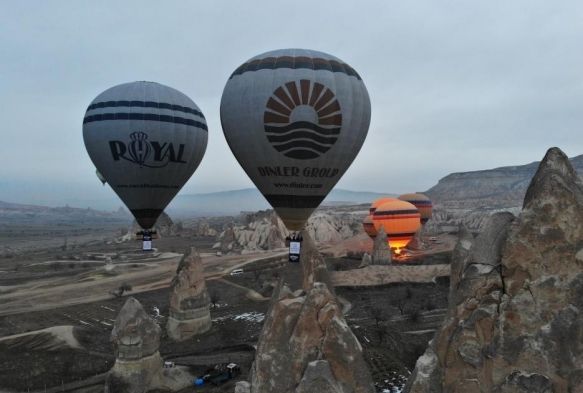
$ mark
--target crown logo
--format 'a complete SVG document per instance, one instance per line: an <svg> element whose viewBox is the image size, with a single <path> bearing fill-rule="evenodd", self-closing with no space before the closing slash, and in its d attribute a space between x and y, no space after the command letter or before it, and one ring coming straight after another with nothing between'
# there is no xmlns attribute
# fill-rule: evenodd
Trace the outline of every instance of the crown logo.
<svg viewBox="0 0 583 393"><path fill-rule="evenodd" d="M149 136L143 132L134 132L130 134L131 143L130 141L129 146L128 153L134 162L138 164L142 167L147 159L151 152L152 148L150 144L147 140Z"/></svg>

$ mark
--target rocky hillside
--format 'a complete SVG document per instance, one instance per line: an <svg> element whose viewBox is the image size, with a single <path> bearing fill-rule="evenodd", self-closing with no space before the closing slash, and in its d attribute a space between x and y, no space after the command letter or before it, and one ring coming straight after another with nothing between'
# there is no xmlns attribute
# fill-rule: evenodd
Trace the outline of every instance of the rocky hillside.
<svg viewBox="0 0 583 393"><path fill-rule="evenodd" d="M219 234L215 248L224 252L236 251L241 252L260 250L270 250L285 247L285 238L289 234L283 223L272 209L245 215L242 223L231 223L224 231ZM365 214L365 207L357 206L338 208L320 208L309 219L306 228L312 238L317 242L338 242L362 232L362 220Z"/></svg>
<svg viewBox="0 0 583 393"><path fill-rule="evenodd" d="M267 209L269 205L266 200L256 188L250 188L246 189L200 194L178 194L165 210L173 217L188 218L204 216L223 216L236 215L242 212L249 212ZM333 189L325 199L321 205L326 206L352 205L362 203L367 203L378 198L392 194L362 191L355 191L339 189Z"/></svg>
<svg viewBox="0 0 583 393"><path fill-rule="evenodd" d="M436 185L426 192L431 198L434 204L433 219L426 225L426 231L434 233L456 231L461 224L474 233L480 232L491 215L500 212L509 212L516 215L520 212L527 188L535 173L540 163L534 162L528 165L501 167L495 169L451 174L441 179ZM583 175L583 155L570 159L571 164L579 175Z"/></svg>
<svg viewBox="0 0 583 393"><path fill-rule="evenodd" d="M85 209L69 207L70 206L58 207L54 207L20 204L0 201L0 222L2 227L19 226L37 226L48 225L57 226L61 225L106 224L112 223L117 224L122 223L126 225L131 216L128 211L120 207L117 211L102 211L89 208Z"/></svg>
<svg viewBox="0 0 583 393"><path fill-rule="evenodd" d="M437 205L446 208L454 208L458 209L465 208L504 208L520 206L524 198L528 186L538 167L541 162L534 162L526 165L501 167L494 169L450 174L442 179L433 187L426 192ZM583 175L583 154L570 159L572 165L579 175Z"/></svg>
<svg viewBox="0 0 583 393"><path fill-rule="evenodd" d="M583 252L581 240L583 236L583 184L565 155L557 147L548 151L527 189L523 209L518 217L508 213L498 213L487 221L481 234L475 239L468 233L463 233L453 254L448 314L444 323L417 364L405 390L409 393L451 392L542 393L583 392Z"/></svg>

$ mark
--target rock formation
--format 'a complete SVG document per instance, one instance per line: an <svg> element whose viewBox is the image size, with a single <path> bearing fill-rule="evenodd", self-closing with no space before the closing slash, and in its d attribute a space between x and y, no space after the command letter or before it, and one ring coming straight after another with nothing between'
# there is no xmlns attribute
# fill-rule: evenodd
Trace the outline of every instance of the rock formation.
<svg viewBox="0 0 583 393"><path fill-rule="evenodd" d="M215 248L219 248L221 252L226 253L234 250L236 246L236 238L234 226L233 224L229 224L219 236L217 244L212 247Z"/></svg>
<svg viewBox="0 0 583 393"><path fill-rule="evenodd" d="M113 342L116 361L109 373L106 383L106 390L111 393L124 392L146 392L152 385L152 377L160 372L162 368L162 359L158 351L160 340L160 328L153 319L149 317L137 300L130 297L120 311L116 319L110 340Z"/></svg>
<svg viewBox="0 0 583 393"><path fill-rule="evenodd" d="M359 266L359 268L361 268L369 266L372 264L372 258L370 254L366 253L364 253L362 257L361 263Z"/></svg>
<svg viewBox="0 0 583 393"><path fill-rule="evenodd" d="M210 224L206 221L199 221L196 225L194 231L195 236L208 237L214 237L218 235L217 231L213 228L211 228Z"/></svg>
<svg viewBox="0 0 583 393"><path fill-rule="evenodd" d="M237 225L233 224L226 228L219 236L214 248L219 249L224 253L231 251L242 251L271 250L285 247L285 239L289 234L283 223L274 211L268 210L246 215L243 225ZM315 242L337 242L362 232L362 217L344 212L334 213L334 211L318 211L311 216L306 225L306 231Z"/></svg>
<svg viewBox="0 0 583 393"><path fill-rule="evenodd" d="M337 215L330 211L317 211L310 216L305 229L316 242L338 242L353 236L362 230L362 218L354 215L340 212Z"/></svg>
<svg viewBox="0 0 583 393"><path fill-rule="evenodd" d="M492 215L501 212L509 212L515 215L519 214L521 210L520 206L511 206L504 208L492 208L488 207L472 208L457 208L450 206L446 208L437 203L434 206L432 219L424 225L423 230L430 236L435 236L440 233L449 232L456 232L460 226L464 226L469 230L475 233L479 233ZM412 248L410 245L408 248Z"/></svg>
<svg viewBox="0 0 583 393"><path fill-rule="evenodd" d="M257 349L256 358L251 371L251 393L289 392L294 393L320 392L349 393L373 393L374 388L370 374L362 355L362 348L345 321L339 304L325 284L316 282L308 292L301 291L291 292L289 288L280 283L274 294Z"/></svg>
<svg viewBox="0 0 583 393"><path fill-rule="evenodd" d="M510 214L496 214L490 219L483 232L475 239L464 233L454 252L448 315L425 353L418 361L414 372L408 382L405 391L411 393L448 392L493 392L497 393L526 392L552 393L583 392L583 186L566 156L556 147L547 152L527 190L522 211L518 219Z"/></svg>
<svg viewBox="0 0 583 393"><path fill-rule="evenodd" d="M333 291L333 287L331 283L325 260L318 250L313 240L307 231L302 231L303 241L301 245L300 258L300 262L302 267L303 281L302 287L305 291L309 291L313 286L315 282L323 282Z"/></svg>
<svg viewBox="0 0 583 393"><path fill-rule="evenodd" d="M211 328L210 305L210 299L206 287L202 262L200 257L195 248L191 248L189 252L182 258L170 287L170 299L169 316L166 328L169 337L176 341L183 341L199 334L206 332Z"/></svg>
<svg viewBox="0 0 583 393"><path fill-rule="evenodd" d="M238 381L235 386L235 393L251 393L251 386L249 382L245 381Z"/></svg>
<svg viewBox="0 0 583 393"><path fill-rule="evenodd" d="M120 311L115 321L110 340L114 343L115 364L109 372L106 380L105 393L144 393L152 389L161 388L175 390L188 386L192 377L183 370L179 368L169 370L162 367L163 361L159 354L160 335L161 329L157 324L145 311L139 302L134 298L130 296Z"/></svg>
<svg viewBox="0 0 583 393"><path fill-rule="evenodd" d="M374 240L371 260L373 265L391 265L391 251L388 244L387 240L387 236L382 226L377 233L377 235Z"/></svg>

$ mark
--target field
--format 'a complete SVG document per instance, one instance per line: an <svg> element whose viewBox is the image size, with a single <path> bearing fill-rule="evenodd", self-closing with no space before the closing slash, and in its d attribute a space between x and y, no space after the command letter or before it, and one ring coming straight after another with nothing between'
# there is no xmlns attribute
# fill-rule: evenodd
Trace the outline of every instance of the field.
<svg viewBox="0 0 583 393"><path fill-rule="evenodd" d="M272 257L284 254L283 250L247 254L217 256L212 248L214 237L197 237L186 231L177 235L165 236L155 242L156 252L142 253L136 241L119 242L120 228L106 226L77 238L67 231L61 235L77 239L74 244L57 241L39 244L39 237L35 235L30 243L26 243L26 230L18 236L19 252L13 255L2 255L0 261L0 391L102 391L105 374L115 361L109 336L117 314L129 295L136 297L163 329L168 313L168 286L183 252L193 245L202 255L208 289L213 303L211 310L213 325L211 331L185 343L174 343L162 334L160 352L165 359L189 367L194 375L202 374L205 369L219 363L234 361L240 364L243 372L239 379L245 379L250 368L273 286L281 276L294 288L300 287L301 267ZM428 273L427 266L415 266L423 272L402 273L406 279L369 283L366 274L360 273L360 283L338 279L336 293L351 304L346 319L362 345L379 391L386 391L401 386L444 315L448 288L446 265L450 254L445 251L432 258L440 263ZM359 260L331 256L326 259L330 270L339 275L358 267ZM235 380L224 385L195 391L232 392ZM133 288L120 296L113 294L125 283ZM243 268L245 273L233 276L228 273L236 268ZM386 276L402 277L391 272L387 269ZM423 264L422 257L417 256L418 264Z"/></svg>

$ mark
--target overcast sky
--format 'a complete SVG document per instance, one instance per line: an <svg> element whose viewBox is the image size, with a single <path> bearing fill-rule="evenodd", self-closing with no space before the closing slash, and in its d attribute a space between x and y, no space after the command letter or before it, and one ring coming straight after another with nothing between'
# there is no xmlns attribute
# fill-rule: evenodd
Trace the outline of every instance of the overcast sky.
<svg viewBox="0 0 583 393"><path fill-rule="evenodd" d="M219 107L222 90L231 72L248 58L268 50L292 47L320 50L338 56L358 71L368 88L372 106L372 124L361 153L336 187L348 189L399 193L427 189L448 173L528 163L542 158L548 146L560 146L570 157L583 153L583 1L403 1L153 1L3 1L0 10L0 115L2 119L0 151L0 199L15 202L57 204L58 200L77 201L83 208L93 200L113 198L113 191L98 182L82 141L82 121L86 107L97 94L116 84L138 80L156 81L180 90L193 99L203 111L209 126L209 146L201 165L180 193L212 192L253 186L228 149L220 126Z"/></svg>

